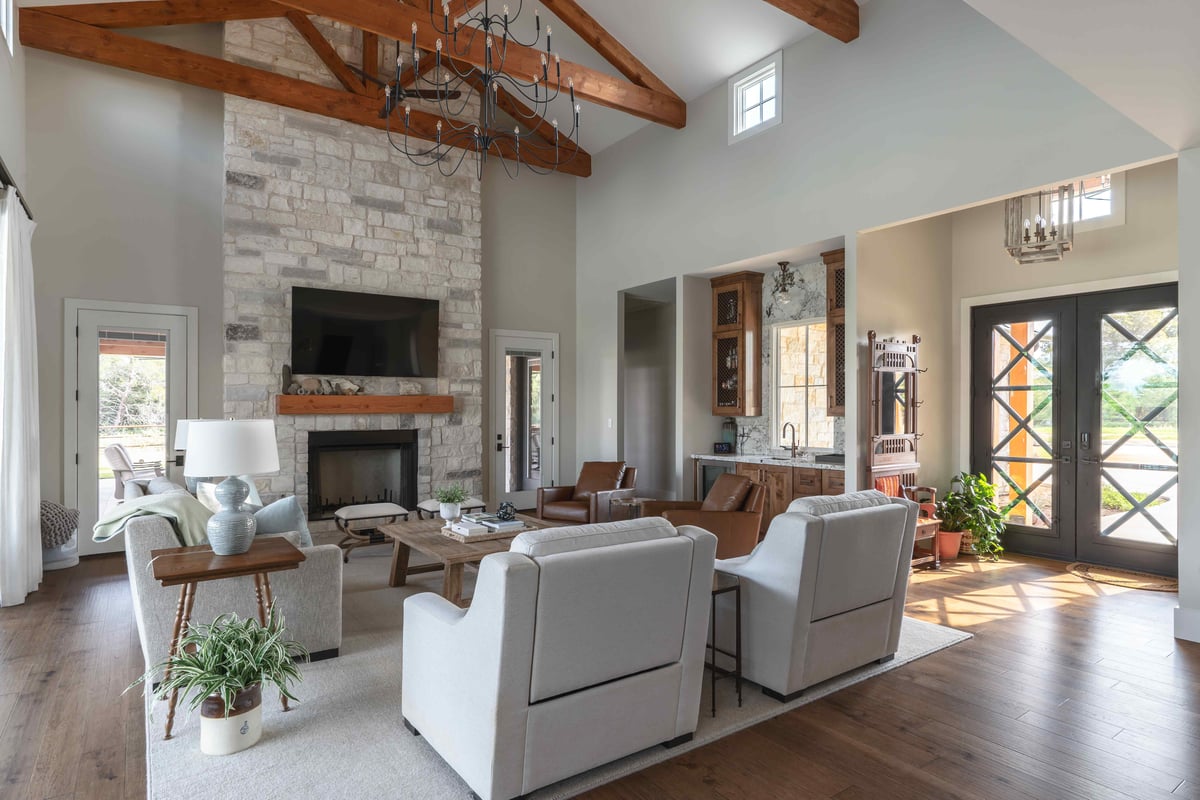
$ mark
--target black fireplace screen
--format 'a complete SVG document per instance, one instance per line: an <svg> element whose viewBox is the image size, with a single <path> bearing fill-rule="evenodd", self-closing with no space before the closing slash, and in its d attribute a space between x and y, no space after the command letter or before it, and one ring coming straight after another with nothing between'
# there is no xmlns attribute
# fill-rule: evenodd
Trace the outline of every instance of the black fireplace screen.
<svg viewBox="0 0 1200 800"><path fill-rule="evenodd" d="M308 446L309 516L311 520L330 519L338 508L359 503L394 502L412 511L417 503L417 432L413 430L390 430L386 431L315 431L309 433Z"/></svg>

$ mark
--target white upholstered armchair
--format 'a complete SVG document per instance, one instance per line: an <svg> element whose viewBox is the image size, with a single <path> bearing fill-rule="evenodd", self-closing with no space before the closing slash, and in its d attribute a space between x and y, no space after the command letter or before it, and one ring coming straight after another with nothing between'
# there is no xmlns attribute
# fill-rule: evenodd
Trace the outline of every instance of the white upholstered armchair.
<svg viewBox="0 0 1200 800"><path fill-rule="evenodd" d="M472 605L466 611L429 592L409 597L404 606L402 711L407 728L423 736L482 800L507 800L656 744L674 745L690 739L697 727L716 536L687 526L678 530L662 518L651 518L523 533L515 539L510 551L482 559Z"/></svg>
<svg viewBox="0 0 1200 800"><path fill-rule="evenodd" d="M907 500L888 497L875 490L831 497L816 497L794 500L786 513L775 517L763 541L749 555L716 562L716 569L741 577L743 676L763 687L764 694L789 702L808 687L874 661L887 661L896 653L905 602L918 505ZM716 628L720 639L734 630L732 597L718 596ZM729 650L733 642L721 642Z"/></svg>

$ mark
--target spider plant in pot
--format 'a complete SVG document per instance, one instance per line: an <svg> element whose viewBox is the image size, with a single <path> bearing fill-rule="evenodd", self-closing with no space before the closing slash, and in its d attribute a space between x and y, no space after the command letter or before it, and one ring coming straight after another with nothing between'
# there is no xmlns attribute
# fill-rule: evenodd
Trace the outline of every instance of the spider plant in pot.
<svg viewBox="0 0 1200 800"><path fill-rule="evenodd" d="M149 687L158 678L157 697L164 700L175 689L181 694L189 709L201 711L200 736L201 751L208 755L228 755L245 749L258 742L262 732L262 689L264 684L274 686L285 699L296 700L289 685L302 678L295 659L308 659L308 652L302 645L286 638L283 618L272 605L266 626L251 618L242 619L235 612L219 616L212 623L192 626L181 638L177 652L151 668L128 688L143 682Z"/></svg>
<svg viewBox="0 0 1200 800"><path fill-rule="evenodd" d="M974 552L979 556L996 561L1004 549L999 538L1005 528L1004 517L997 504L995 487L982 475L963 472L953 479L951 489L936 505L941 528L937 539L942 559L955 558L963 537L970 537Z"/></svg>
<svg viewBox="0 0 1200 800"><path fill-rule="evenodd" d="M466 490L460 485L456 484L440 488L435 491L435 497L440 504L439 515L445 522L450 522L458 518L461 514L461 505L467 498Z"/></svg>

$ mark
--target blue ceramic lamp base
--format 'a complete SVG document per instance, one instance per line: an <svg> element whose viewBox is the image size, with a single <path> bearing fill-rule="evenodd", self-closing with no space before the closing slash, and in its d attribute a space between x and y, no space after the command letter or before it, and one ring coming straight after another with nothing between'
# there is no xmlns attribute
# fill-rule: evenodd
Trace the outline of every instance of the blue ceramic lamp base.
<svg viewBox="0 0 1200 800"><path fill-rule="evenodd" d="M211 517L207 524L207 537L213 552L218 555L236 555L244 553L251 547L256 531L256 521L252 513L245 509L244 502L249 495L249 488L246 482L236 477L230 476L215 488L215 495L221 509Z"/></svg>

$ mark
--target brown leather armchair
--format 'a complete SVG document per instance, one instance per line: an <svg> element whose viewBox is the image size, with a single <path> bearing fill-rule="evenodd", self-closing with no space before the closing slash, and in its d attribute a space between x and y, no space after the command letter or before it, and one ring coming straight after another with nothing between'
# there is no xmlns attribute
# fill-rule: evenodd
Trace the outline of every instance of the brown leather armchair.
<svg viewBox="0 0 1200 800"><path fill-rule="evenodd" d="M635 496L637 467L628 467L624 462L585 462L575 485L541 488L537 489L537 518L581 524L610 521L610 501L615 498L630 498Z"/></svg>
<svg viewBox="0 0 1200 800"><path fill-rule="evenodd" d="M744 476L728 473L719 476L703 502L677 501L646 501L642 503L642 516L662 516L676 526L691 525L710 531L718 537L716 556L719 560L749 554L759 541L759 533L765 502L765 488Z"/></svg>

